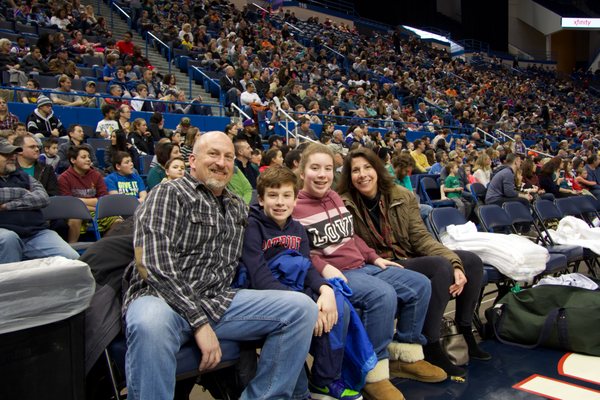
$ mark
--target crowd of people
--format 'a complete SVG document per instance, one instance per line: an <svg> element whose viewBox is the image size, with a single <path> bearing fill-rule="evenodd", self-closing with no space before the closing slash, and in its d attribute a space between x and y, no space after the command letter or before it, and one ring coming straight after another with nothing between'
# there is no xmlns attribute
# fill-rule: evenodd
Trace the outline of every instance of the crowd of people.
<svg viewBox="0 0 600 400"><path fill-rule="evenodd" d="M0 264L50 256L79 257L67 242L76 242L88 229L83 220L68 220L62 238L47 226L41 213L51 195L77 196L92 213L100 197L118 193L138 197L141 206L128 222L116 216L99 221L102 232L119 226L132 232L136 254L126 273L129 283L122 307L128 346L126 370L129 397L148 399L173 397L177 352L182 344L194 340L202 352L200 370L215 368L222 356L221 341L263 341L258 367L241 398L271 398L404 399L389 378L398 377L433 383L467 375L467 367L452 364L440 345L440 322L449 299L456 299L455 321L473 359L491 360L475 339L471 322L481 288L483 267L475 253L449 250L431 236L424 221L432 208L420 202L409 176L419 174L439 175L440 199L450 199L466 218L473 219L475 204L470 188L475 183L485 188L485 204L519 201L528 206L540 196L600 196L598 99L576 82L541 68L506 69L498 59L482 57L465 62L414 38L405 39L397 31L367 39L346 27L313 18L308 22L323 32L317 40L304 40L284 22L298 22L293 13L258 13L248 8L240 11L225 1L173 3L149 0L129 4L134 28L169 36L202 62L202 67L219 75L225 106L240 104L252 118L226 125L221 132L202 132L185 116L173 130L164 126L164 112L189 113L195 104L164 105L151 99L172 101L185 99L173 76L165 75L161 83L131 42L132 33L112 45L111 36L89 9L75 1L45 9L40 5L14 5L10 10L17 21L61 28L57 35L72 35L70 48L53 41L25 51L21 42L12 48L0 39L0 67L10 72L11 84L31 89L15 100L37 104L34 112L23 122L9 111L6 99L0 99ZM80 124L64 127L53 106L100 107L102 117L93 129L95 137L111 140L101 165ZM104 58L102 78L112 96L96 103L95 80L88 80L84 95L71 91L71 80L81 77L69 55L76 51ZM62 66L56 90L46 97L36 81L20 72L27 58L42 72L45 61ZM276 133L282 110L295 117L299 128L286 140ZM106 47L84 42L80 33L104 32ZM144 156L155 157L146 176L138 174ZM315 358L309 377L302 367L309 351ZM149 120L131 117L131 110L151 112ZM347 351L353 352L354 365L342 362ZM421 138L409 141L408 131L421 131ZM497 140L496 128L511 137Z"/></svg>

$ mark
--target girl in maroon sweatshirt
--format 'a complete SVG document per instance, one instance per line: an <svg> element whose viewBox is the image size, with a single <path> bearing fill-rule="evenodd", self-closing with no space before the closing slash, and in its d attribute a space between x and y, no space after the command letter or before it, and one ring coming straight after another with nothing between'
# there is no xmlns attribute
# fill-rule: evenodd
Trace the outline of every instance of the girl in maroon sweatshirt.
<svg viewBox="0 0 600 400"><path fill-rule="evenodd" d="M379 360L377 366L368 374L364 392L369 398L386 399L402 399L402 394L389 381L389 358L402 361L398 365L415 377L426 378L421 380L438 381L446 379L445 372L423 360L422 346L427 341L421 333L431 294L430 281L422 274L404 269L398 264L382 258L359 237L354 234L353 219L339 195L331 190L334 169L333 154L329 147L319 144L310 144L303 153L300 169L300 176L303 180L303 188L299 194L293 217L305 226L309 238L313 265L326 279L338 277L346 281L353 292L350 300L356 308L362 309L362 320ZM398 320L397 327L392 326L396 316Z"/></svg>

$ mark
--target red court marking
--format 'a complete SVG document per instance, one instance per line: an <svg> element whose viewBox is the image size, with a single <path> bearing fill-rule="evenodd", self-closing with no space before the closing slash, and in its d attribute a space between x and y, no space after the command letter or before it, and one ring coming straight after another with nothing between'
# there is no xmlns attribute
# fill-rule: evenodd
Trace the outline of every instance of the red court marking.
<svg viewBox="0 0 600 400"><path fill-rule="evenodd" d="M600 381L592 379L589 379L581 376L569 374L570 373L565 372L564 367L564 365L567 360L570 356L575 355L575 353L567 353L559 360L558 367L558 373L561 375L573 378L580 380L598 385L600 385Z"/></svg>
<svg viewBox="0 0 600 400"><path fill-rule="evenodd" d="M537 374L534 374L524 380L512 386L515 389L523 391L550 399L555 400L578 399L585 400L600 399L600 391L595 390L585 387L562 381ZM555 397L560 396L559 391L562 387L570 394L564 393L564 395L569 397ZM528 388L527 386L531 387L540 386L538 389Z"/></svg>

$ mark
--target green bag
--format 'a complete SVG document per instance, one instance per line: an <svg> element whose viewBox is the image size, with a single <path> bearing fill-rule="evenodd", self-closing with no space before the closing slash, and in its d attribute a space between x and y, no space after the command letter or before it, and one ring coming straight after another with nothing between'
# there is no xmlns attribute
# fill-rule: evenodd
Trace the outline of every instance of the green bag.
<svg viewBox="0 0 600 400"><path fill-rule="evenodd" d="M600 291L594 291L573 287L553 285L544 285L514 293L510 292L503 297L492 309L491 322L494 334L500 342L527 348L533 348L541 346L596 356L600 356Z"/></svg>

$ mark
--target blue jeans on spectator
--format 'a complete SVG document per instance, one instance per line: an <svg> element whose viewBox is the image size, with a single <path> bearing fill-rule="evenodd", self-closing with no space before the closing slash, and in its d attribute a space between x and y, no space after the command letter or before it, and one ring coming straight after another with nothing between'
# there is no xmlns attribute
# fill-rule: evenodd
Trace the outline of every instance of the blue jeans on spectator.
<svg viewBox="0 0 600 400"><path fill-rule="evenodd" d="M219 322L211 324L219 340L236 341L250 341L265 339L255 377L243 392L241 399L277 398L282 399L303 399L308 397L306 376L301 373L309 348L318 312L316 304L311 298L302 293L265 290L239 290L231 305ZM192 329L188 322L158 297L144 296L133 301L129 306L125 316L127 345L126 364L126 376L129 396L134 400L173 399L175 384L176 354L184 343L194 339Z"/></svg>
<svg viewBox="0 0 600 400"><path fill-rule="evenodd" d="M361 268L343 271L353 294L349 299L355 308L362 310L361 319L379 360L389 358L387 347L392 340L402 343L417 343L423 345L427 343L422 331L431 295L431 286L428 278L420 273L397 267L390 267L382 269L374 265L367 264ZM397 317L397 324L394 330L393 322Z"/></svg>
<svg viewBox="0 0 600 400"><path fill-rule="evenodd" d="M18 234L13 231L0 228L0 264L54 256L62 256L71 259L75 259L79 258L79 254L54 231L48 229L44 229L26 238L21 238Z"/></svg>

